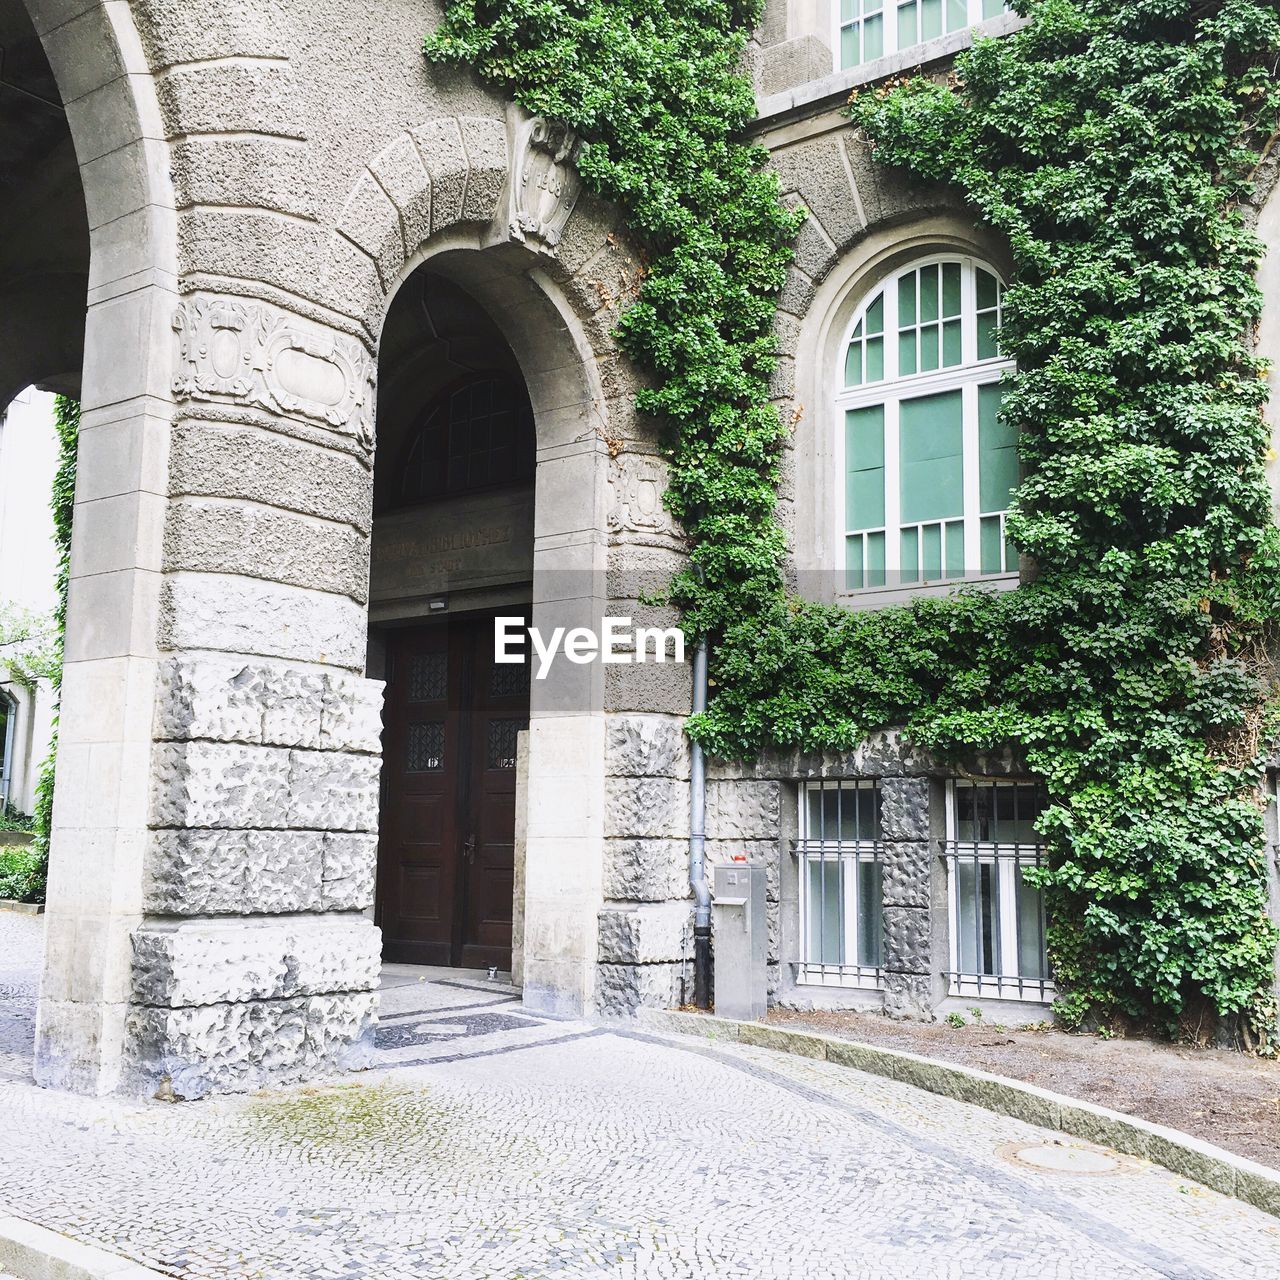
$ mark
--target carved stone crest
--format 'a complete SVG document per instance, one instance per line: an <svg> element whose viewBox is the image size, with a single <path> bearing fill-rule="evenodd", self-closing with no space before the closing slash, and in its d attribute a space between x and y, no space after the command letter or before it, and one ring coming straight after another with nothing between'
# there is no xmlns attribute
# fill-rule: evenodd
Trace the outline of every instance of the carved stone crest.
<svg viewBox="0 0 1280 1280"><path fill-rule="evenodd" d="M233 402L315 422L354 438L366 448L373 448L374 371L372 361L358 340L331 333L266 305L233 298L197 297L178 306L172 321L179 345L178 366L171 388L178 399Z"/></svg>
<svg viewBox="0 0 1280 1280"><path fill-rule="evenodd" d="M565 127L540 117L531 116L514 107L507 118L513 156L509 170L506 235L542 252L554 253L580 192L581 180L575 165L581 145L576 135Z"/></svg>
<svg viewBox="0 0 1280 1280"><path fill-rule="evenodd" d="M662 460L654 456L625 452L611 460L609 474L610 496L608 523L610 534L633 534L633 540L643 542L653 539L665 545L679 536L673 517L662 501L668 478L666 467Z"/></svg>

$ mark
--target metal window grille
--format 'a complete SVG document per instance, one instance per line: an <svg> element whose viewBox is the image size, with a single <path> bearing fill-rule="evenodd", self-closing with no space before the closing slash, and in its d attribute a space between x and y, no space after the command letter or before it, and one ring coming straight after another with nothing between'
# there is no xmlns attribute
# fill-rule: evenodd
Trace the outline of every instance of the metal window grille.
<svg viewBox="0 0 1280 1280"><path fill-rule="evenodd" d="M882 870L880 836L880 789L874 781L806 783L801 793L800 836L795 850L799 866L802 954L797 976L799 983L831 986L877 988L882 984Z"/></svg>
<svg viewBox="0 0 1280 1280"><path fill-rule="evenodd" d="M1045 947L1046 924L1041 890L1025 882L1024 870L1042 865L1044 847L1033 824L1047 803L1042 789L1030 784L957 780L950 785L948 800L948 838L943 843L949 883L951 947L950 994L962 996L1050 1001L1055 995Z"/></svg>

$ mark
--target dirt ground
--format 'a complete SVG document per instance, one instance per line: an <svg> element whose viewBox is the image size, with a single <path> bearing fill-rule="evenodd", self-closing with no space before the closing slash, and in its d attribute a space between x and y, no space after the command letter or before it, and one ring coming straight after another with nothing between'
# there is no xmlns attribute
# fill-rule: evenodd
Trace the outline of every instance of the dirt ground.
<svg viewBox="0 0 1280 1280"><path fill-rule="evenodd" d="M878 1013L771 1010L765 1021L955 1062L1032 1084L1180 1130L1271 1167L1280 1169L1280 1061L1265 1060L1226 1050L1196 1048L1137 1039L1103 1039L1091 1034L1070 1034L1055 1030L999 1030L989 1019L960 1027L896 1022Z"/></svg>

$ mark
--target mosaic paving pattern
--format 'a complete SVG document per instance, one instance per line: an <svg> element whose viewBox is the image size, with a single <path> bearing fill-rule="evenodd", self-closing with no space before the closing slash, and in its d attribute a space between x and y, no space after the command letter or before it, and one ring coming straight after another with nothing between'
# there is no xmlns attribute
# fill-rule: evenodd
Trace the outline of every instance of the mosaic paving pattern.
<svg viewBox="0 0 1280 1280"><path fill-rule="evenodd" d="M1055 1141L1043 1131L879 1078L745 1046L724 1046L530 1017L501 981L387 970L380 1069L342 1084L175 1106L60 1097L14 1079L0 1086L0 1206L181 1277L368 1277L372 1280L531 1280L548 1277L924 1280L1092 1280L1280 1279L1280 1221L1135 1161L1116 1174L1084 1176L1019 1167L998 1153L1005 1144Z"/></svg>

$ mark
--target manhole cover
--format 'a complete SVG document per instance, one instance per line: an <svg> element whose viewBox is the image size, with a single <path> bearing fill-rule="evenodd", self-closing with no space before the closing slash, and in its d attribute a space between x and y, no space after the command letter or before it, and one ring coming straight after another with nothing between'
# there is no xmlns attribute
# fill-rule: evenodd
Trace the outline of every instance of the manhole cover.
<svg viewBox="0 0 1280 1280"><path fill-rule="evenodd" d="M1076 1146L1063 1143L1024 1144L1006 1144L998 1149L999 1154L1014 1164L1043 1172L1085 1175L1103 1175L1127 1172L1132 1167L1117 1156L1096 1148Z"/></svg>

